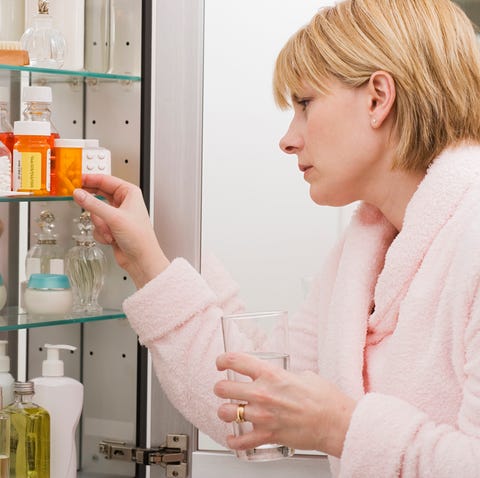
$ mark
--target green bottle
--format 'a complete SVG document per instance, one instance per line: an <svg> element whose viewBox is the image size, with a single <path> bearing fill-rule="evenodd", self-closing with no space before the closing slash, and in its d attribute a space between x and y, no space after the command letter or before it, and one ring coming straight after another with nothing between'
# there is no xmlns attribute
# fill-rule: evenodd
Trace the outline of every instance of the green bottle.
<svg viewBox="0 0 480 478"><path fill-rule="evenodd" d="M34 382L14 382L14 402L4 409L10 416L10 477L36 478L50 478L50 418L47 411L32 401L34 393Z"/></svg>
<svg viewBox="0 0 480 478"><path fill-rule="evenodd" d="M3 398L2 389L0 386L0 478L9 478L9 465L10 433L10 418L9 414L5 413L3 409Z"/></svg>

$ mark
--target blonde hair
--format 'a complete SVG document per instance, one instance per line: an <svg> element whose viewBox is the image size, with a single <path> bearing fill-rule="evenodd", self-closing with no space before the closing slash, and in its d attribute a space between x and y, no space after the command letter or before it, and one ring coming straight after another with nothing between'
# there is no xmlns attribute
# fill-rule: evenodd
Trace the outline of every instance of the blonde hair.
<svg viewBox="0 0 480 478"><path fill-rule="evenodd" d="M283 109L290 107L292 98L300 92L305 82L322 94L329 94L324 82L333 76L352 88L364 85L375 71L382 70L390 73L395 82L394 129L398 142L394 167L410 170L426 169L445 147L464 141L480 142L480 51L472 23L458 6L448 0L347 0L334 6L321 9L308 24L291 37L278 56L273 81L275 101Z"/></svg>

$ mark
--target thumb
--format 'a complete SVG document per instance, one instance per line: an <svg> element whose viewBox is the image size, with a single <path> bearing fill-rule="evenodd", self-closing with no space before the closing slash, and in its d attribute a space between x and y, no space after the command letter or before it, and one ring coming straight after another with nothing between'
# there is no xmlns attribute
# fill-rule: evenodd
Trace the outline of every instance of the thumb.
<svg viewBox="0 0 480 478"><path fill-rule="evenodd" d="M78 205L84 209L90 212L92 222L95 226L95 236L98 241L104 244L113 244L113 238L108 222L111 206L100 200L89 193L81 189L75 189L73 193L73 198Z"/></svg>
<svg viewBox="0 0 480 478"><path fill-rule="evenodd" d="M84 209L97 216L103 219L107 218L111 206L82 189L75 189L73 192L73 198L78 205Z"/></svg>

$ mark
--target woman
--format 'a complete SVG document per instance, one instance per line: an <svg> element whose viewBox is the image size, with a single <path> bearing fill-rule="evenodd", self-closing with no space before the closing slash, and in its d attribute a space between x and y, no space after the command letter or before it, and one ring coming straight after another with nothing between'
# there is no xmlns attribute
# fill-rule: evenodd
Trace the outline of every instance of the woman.
<svg viewBox="0 0 480 478"><path fill-rule="evenodd" d="M85 177L85 188L108 197L110 206L77 189L74 200L94 214L99 241L112 245L118 262L130 273L139 290L123 304L126 314L142 342L150 349L159 381L182 413L199 428L233 449L245 449L267 443L279 443L300 449L316 449L329 453L335 477L480 477L480 275L480 256L477 252L480 233L480 59L474 30L465 15L450 0L348 0L321 11L289 40L278 57L274 78L274 93L280 107L294 106L294 118L280 145L283 150L296 156L315 204L341 206L358 200L362 201L342 240L333 251L291 327L292 372L274 369L255 358L240 354L223 354L219 316L241 309L230 280L205 271L203 278L183 259L167 260L155 238L138 188L119 179L99 176ZM238 408L224 399L236 399L245 402L244 418L254 424L254 432L237 438L229 436L229 423L237 418ZM220 372L229 368L254 378L250 384L229 382L214 370L214 360ZM213 403L212 387L219 398Z"/></svg>

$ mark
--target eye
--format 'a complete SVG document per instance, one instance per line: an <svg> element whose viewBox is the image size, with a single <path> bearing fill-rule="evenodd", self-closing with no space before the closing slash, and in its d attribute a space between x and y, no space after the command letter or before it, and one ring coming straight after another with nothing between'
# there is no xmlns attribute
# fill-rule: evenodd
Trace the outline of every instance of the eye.
<svg viewBox="0 0 480 478"><path fill-rule="evenodd" d="M307 98L298 98L296 101L297 104L301 107L302 111L305 111L311 100Z"/></svg>

